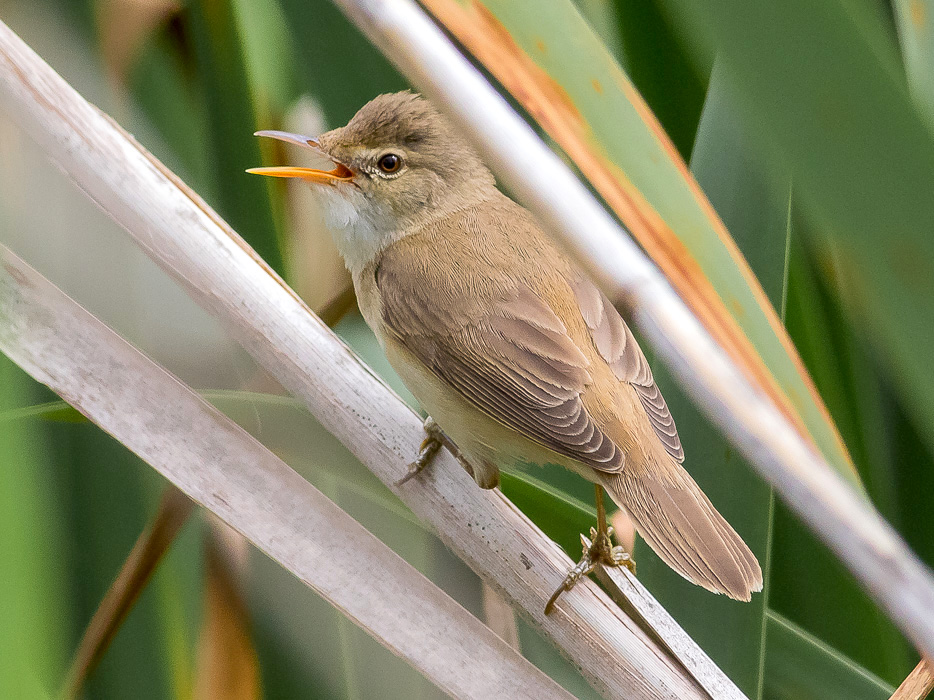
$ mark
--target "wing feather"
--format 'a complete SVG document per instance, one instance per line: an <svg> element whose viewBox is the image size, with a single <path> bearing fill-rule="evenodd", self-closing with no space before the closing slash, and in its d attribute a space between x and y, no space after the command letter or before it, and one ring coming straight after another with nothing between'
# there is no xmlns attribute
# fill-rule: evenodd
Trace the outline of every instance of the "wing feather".
<svg viewBox="0 0 934 700"><path fill-rule="evenodd" d="M386 249L373 274L380 293L382 332L395 338L450 387L491 418L555 452L593 468L616 502L628 510L641 534L663 560L692 582L743 601L762 586L761 571L754 555L715 509L680 463L684 457L676 426L646 360L625 322L597 287L562 261L525 210L503 197L498 204L465 209L452 219L433 224ZM637 425L640 443L627 464L621 448L609 436L625 441L627 428L591 403L592 376L607 368L591 366L603 359L618 380L619 399L641 404L660 446ZM537 294L546 284L570 284L576 298L554 309ZM514 274L490 278L491 257L513 266ZM449 261L456 274L431 264L439 255ZM553 269L542 270L540 258L556 261ZM597 419L587 412L582 394L592 406ZM432 246L428 256L420 246ZM575 315L578 308L584 324Z"/></svg>
<svg viewBox="0 0 934 700"><path fill-rule="evenodd" d="M389 259L382 260L375 279L381 293L384 323L423 363L490 417L562 455L568 456L604 473L618 473L624 465L624 453L600 430L581 402L581 394L592 379L588 371L589 360L571 338L562 320L530 289L520 284L477 313L475 299L447 300L467 307L459 322L441 321L446 315L430 309L439 303L437 290L426 290L427 279L417 284Z"/></svg>
<svg viewBox="0 0 934 700"><path fill-rule="evenodd" d="M574 282L573 287L583 317L591 332L591 336L597 349L619 379L628 383L634 388L657 436L663 444L667 452L679 463L683 462L684 454L673 418L662 395L655 382L648 363L630 330L620 315L595 285L583 276L579 276Z"/></svg>

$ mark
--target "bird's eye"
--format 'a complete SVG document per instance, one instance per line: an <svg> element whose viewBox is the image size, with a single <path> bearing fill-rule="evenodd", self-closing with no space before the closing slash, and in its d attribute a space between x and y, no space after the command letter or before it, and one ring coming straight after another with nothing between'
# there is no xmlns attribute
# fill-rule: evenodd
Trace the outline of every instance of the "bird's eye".
<svg viewBox="0 0 934 700"><path fill-rule="evenodd" d="M381 157L378 162L378 166L384 173L392 173L398 171L402 164L402 158L396 154L390 153Z"/></svg>

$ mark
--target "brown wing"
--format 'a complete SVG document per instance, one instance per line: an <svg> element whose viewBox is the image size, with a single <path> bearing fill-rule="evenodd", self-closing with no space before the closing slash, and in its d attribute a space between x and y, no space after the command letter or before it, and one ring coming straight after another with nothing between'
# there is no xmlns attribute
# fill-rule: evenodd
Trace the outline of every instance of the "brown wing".
<svg viewBox="0 0 934 700"><path fill-rule="evenodd" d="M505 290L486 289L486 293L478 293L476 284L454 285L431 274L416 275L403 259L384 256L375 275L381 294L383 319L386 327L431 370L490 417L559 454L572 458L609 475L623 470L624 453L596 426L579 397L590 380L587 358L573 342L559 317L527 285Z"/></svg>
<svg viewBox="0 0 934 700"><path fill-rule="evenodd" d="M597 349L620 380L629 383L636 391L658 438L676 462L656 464L654 470L631 469L604 479L604 484L616 501L624 506L635 522L640 533L662 559L687 579L712 591L722 593L738 600L749 600L752 592L762 589L762 573L756 558L738 535L716 510L680 463L684 455L671 414L655 383L647 362L626 324L606 298L589 280L579 277L573 284L578 303Z"/></svg>
<svg viewBox="0 0 934 700"><path fill-rule="evenodd" d="M619 379L632 385L635 390L656 434L670 455L679 463L684 461L684 454L674 421L664 399L655 382L646 359L627 325L606 297L590 280L580 276L572 283L581 312L588 326L597 349Z"/></svg>

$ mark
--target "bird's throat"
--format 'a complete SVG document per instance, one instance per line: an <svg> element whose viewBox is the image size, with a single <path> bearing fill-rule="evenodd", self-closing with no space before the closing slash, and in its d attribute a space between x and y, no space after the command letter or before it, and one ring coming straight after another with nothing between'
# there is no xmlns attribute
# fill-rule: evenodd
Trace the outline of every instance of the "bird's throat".
<svg viewBox="0 0 934 700"><path fill-rule="evenodd" d="M352 274L357 275L389 245L400 237L398 223L393 217L388 215L368 197L356 188L341 185L334 187L318 187L324 211L325 222L329 228L348 269Z"/></svg>

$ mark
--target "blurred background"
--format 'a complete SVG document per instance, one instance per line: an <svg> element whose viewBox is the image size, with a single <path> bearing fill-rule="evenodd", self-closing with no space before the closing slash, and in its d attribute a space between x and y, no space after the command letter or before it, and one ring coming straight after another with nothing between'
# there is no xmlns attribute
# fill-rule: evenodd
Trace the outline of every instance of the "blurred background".
<svg viewBox="0 0 934 700"><path fill-rule="evenodd" d="M795 133L769 101L808 99L808 88L860 68L831 55L791 76L777 62L757 97L742 71L745 44L761 40L754 30L742 39L742 12L732 24L675 0L578 0L576 8L637 86L724 219L784 322L850 450L862 483L874 503L927 563L934 563L934 465L925 385L905 370L933 333L925 315L932 300L930 247L898 249L900 231L926 221L927 210L873 228L879 250L895 249L915 292L894 321L869 319L873 286L864 282L865 260L850 258L835 237L846 225L831 204L861 183L844 182L848 159L818 167L819 144L849 134L845 105L825 103L807 133ZM300 162L304 154L251 135L257 129L277 128L313 135L342 124L368 99L409 85L327 0L0 0L0 17L82 94L111 115L207 200L407 401L414 401L390 370L348 293L349 280L324 227L313 195L301 185L248 176L246 167ZM476 576L266 374L51 163L0 110L0 240L112 327L211 400L452 596L520 647L524 655L581 698L597 697L573 666L519 618L510 619ZM237 678L235 698L434 698L441 693L292 577L231 533L199 514L189 522L86 686L85 698L210 698L219 674ZM53 696L84 627L158 503L162 478L0 356L0 698ZM918 661L917 654L829 552L782 506L659 367L657 374L678 424L691 473L766 564L767 591L749 606L714 597L668 572L641 542L635 543L640 579L751 698L886 698ZM928 3L856 0L847 27L814 20L815 36L802 38L767 13L754 18L763 32L783 32L788 52L822 32L853 32L889 71L875 84L883 101L889 87L922 103L927 44L906 42L905 24L926 30ZM591 485L559 470L505 477L503 490L576 560L578 534L592 523ZM902 173L894 170L850 212L869 222L899 201ZM915 127L891 121L892 144L854 130L850 147L868 159L914 142L895 138ZM905 161L923 196L931 199L934 167L926 146ZM807 18L807 5L789 1L786 15ZM829 194L797 200L798 186Z"/></svg>

